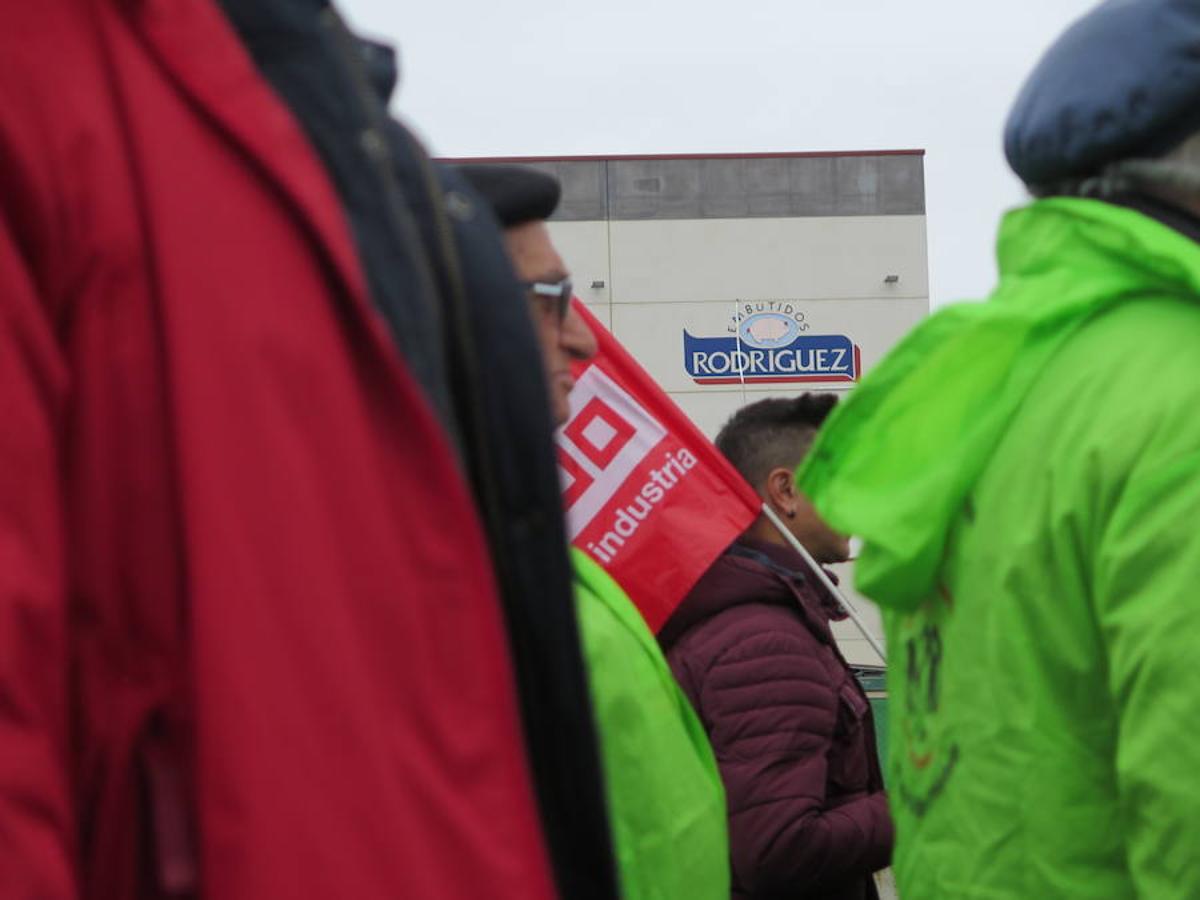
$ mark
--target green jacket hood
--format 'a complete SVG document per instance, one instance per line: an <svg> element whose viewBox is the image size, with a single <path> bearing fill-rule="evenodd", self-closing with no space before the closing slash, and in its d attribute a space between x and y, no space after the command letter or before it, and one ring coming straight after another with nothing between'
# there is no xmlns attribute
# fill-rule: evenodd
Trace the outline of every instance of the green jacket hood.
<svg viewBox="0 0 1200 900"><path fill-rule="evenodd" d="M949 532L968 495L992 455L1011 417L1026 397L1046 364L1084 322L1114 305L1151 292L1196 302L1200 293L1200 247L1176 231L1132 210L1093 200L1054 197L1006 214L998 238L999 285L986 302L956 304L931 316L910 333L833 412L797 474L799 484L831 526L864 539L856 569L858 587L879 604L898 609L912 609L932 592Z"/></svg>

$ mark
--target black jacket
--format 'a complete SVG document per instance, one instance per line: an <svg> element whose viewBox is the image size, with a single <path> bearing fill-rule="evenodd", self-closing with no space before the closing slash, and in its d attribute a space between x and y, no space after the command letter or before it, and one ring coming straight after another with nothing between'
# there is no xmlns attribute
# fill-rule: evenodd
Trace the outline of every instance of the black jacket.
<svg viewBox="0 0 1200 900"><path fill-rule="evenodd" d="M431 255L442 295L452 396L464 457L488 535L505 608L534 783L559 890L564 900L619 897L595 728L577 628L548 393L541 356L525 296L514 275L488 204L449 165L434 168L406 129L394 122L390 129L398 182L407 197Z"/></svg>
<svg viewBox="0 0 1200 900"><path fill-rule="evenodd" d="M618 894L596 737L577 630L547 392L540 353L523 293L516 280L490 209L456 173L435 165L409 132L387 116L386 105L397 76L390 49L351 38L327 0L220 0L262 73L291 109L321 157L343 203L376 306L388 324L399 350L456 444L486 528L504 606L532 774L559 893L566 900L609 900Z"/></svg>
<svg viewBox="0 0 1200 900"><path fill-rule="evenodd" d="M565 898L617 898L618 891L593 717L578 635L547 388L526 299L513 274L488 207L455 171L439 166L443 208L451 209L465 302L450 316L459 344L450 357L467 465L487 530L505 606L534 781L561 894Z"/></svg>

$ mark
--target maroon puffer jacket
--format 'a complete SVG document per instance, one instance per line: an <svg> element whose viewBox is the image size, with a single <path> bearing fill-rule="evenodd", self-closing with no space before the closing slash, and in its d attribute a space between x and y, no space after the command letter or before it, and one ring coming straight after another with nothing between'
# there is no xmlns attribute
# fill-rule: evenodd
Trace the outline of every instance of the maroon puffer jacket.
<svg viewBox="0 0 1200 900"><path fill-rule="evenodd" d="M803 560L789 548L744 539L724 554L702 578L659 633L673 671L703 721L716 754L728 798L734 898L820 898L854 900L877 897L871 873L888 865L894 838L876 752L874 726L869 703L836 646L828 622L841 614L823 589L814 587Z"/></svg>

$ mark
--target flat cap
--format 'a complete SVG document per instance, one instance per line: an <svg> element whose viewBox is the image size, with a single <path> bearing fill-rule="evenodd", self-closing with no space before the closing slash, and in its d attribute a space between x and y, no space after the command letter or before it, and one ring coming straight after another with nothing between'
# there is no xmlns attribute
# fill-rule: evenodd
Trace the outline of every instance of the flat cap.
<svg viewBox="0 0 1200 900"><path fill-rule="evenodd" d="M457 169L490 205L503 227L507 228L528 222L548 219L557 207L561 193L560 183L555 177L530 167L514 165L464 164Z"/></svg>
<svg viewBox="0 0 1200 900"><path fill-rule="evenodd" d="M1011 168L1028 185L1044 185L1095 174L1108 163L1124 159L1158 156L1177 145L1200 127L1200 2L1196 0L1107 0L1077 21L1051 46L1026 81L1009 116L1004 135L1005 152Z"/></svg>

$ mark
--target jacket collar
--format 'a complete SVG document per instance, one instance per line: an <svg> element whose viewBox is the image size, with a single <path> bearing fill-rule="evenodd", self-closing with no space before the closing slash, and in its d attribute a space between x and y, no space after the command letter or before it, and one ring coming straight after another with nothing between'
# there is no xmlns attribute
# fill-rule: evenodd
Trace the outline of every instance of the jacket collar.
<svg viewBox="0 0 1200 900"><path fill-rule="evenodd" d="M843 617L835 602L819 584L803 558L789 547L743 537L733 545L710 567L676 609L658 634L660 643L668 649L693 627L731 608L751 604L784 606L797 611L813 633L828 644L833 642L829 620Z"/></svg>
<svg viewBox="0 0 1200 900"><path fill-rule="evenodd" d="M727 553L757 560L785 580L793 582L807 597L815 598L821 608L823 615L833 622L846 619L847 615L836 598L832 596L816 576L810 564L790 546L748 537L742 537L728 549ZM828 569L822 567L823 574L835 585L839 583L837 575Z"/></svg>
<svg viewBox="0 0 1200 900"><path fill-rule="evenodd" d="M1112 201L1117 204L1139 212L1171 228L1200 245L1200 218L1184 209L1171 205L1146 194L1127 194L1116 198Z"/></svg>

